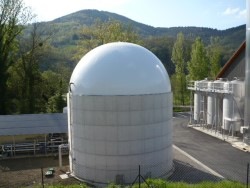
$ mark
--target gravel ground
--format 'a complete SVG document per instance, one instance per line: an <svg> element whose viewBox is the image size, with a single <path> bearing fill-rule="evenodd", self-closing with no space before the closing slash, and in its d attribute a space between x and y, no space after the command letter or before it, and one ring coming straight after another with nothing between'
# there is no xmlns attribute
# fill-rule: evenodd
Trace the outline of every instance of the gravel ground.
<svg viewBox="0 0 250 188"><path fill-rule="evenodd" d="M69 171L68 162L68 157L64 155L63 160L63 166L60 170L58 166L59 162L57 157L32 157L22 158L8 159L0 160L0 188L7 188L11 187L15 188L24 187L41 187L42 183L42 172L41 168L43 168L43 173L44 175L48 168L53 167L55 170L54 176L49 178L43 176L44 184L47 185L60 184L64 185L71 184L76 184L80 182L73 178L61 179L59 175L64 174Z"/></svg>

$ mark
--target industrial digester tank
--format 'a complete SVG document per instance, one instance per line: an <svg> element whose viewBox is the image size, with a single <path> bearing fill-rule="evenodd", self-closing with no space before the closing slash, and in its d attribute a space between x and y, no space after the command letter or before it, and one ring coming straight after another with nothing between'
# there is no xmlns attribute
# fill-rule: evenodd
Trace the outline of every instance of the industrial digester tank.
<svg viewBox="0 0 250 188"><path fill-rule="evenodd" d="M166 176L171 172L173 165L172 142L172 95L169 77L163 65L155 55L141 46L129 43L117 42L103 45L94 49L85 55L76 66L71 77L68 98L69 114L69 126L70 166L71 174L77 178L97 184L102 185L112 182L121 183L121 184L132 183L138 174L138 166L141 165L141 174L145 177L149 177L153 178Z"/></svg>

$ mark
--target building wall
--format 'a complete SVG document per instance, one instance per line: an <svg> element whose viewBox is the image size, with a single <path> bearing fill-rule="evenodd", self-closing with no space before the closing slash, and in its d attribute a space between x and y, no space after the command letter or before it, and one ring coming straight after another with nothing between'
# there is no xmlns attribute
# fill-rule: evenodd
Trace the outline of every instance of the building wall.
<svg viewBox="0 0 250 188"><path fill-rule="evenodd" d="M231 64L225 71L223 75L219 77L223 78L227 78L228 80L232 80L235 78L233 77L241 78L245 78L245 50L243 50L237 57L235 60L237 62L231 63Z"/></svg>

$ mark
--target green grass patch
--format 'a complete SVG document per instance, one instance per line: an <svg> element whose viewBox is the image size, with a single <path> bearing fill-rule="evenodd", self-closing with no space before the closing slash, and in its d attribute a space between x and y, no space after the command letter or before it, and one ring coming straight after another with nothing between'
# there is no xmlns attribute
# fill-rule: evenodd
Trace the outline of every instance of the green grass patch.
<svg viewBox="0 0 250 188"><path fill-rule="evenodd" d="M74 185L51 185L49 186L47 185L44 187L49 188L90 188L90 187L84 184L76 184Z"/></svg>
<svg viewBox="0 0 250 188"><path fill-rule="evenodd" d="M190 111L190 107L183 107L185 108L181 107L173 107L173 112L189 112Z"/></svg>
<svg viewBox="0 0 250 188"><path fill-rule="evenodd" d="M168 182L160 179L152 180L151 179L147 180L148 184L151 185L156 188L244 188L246 187L242 184L238 182L227 181L213 182L203 182L195 184L190 184L182 182ZM143 187L144 188L145 188L148 186L144 184ZM135 186L135 188L139 187L137 186Z"/></svg>
<svg viewBox="0 0 250 188"><path fill-rule="evenodd" d="M195 184L190 184L182 182L170 182L160 179L148 179L147 182L150 186L152 188L245 188L245 185L241 183L237 182L230 181L210 182L203 182ZM62 185L46 186L46 188L88 188L88 186L84 184L79 184L81 185ZM126 186L116 185L112 183L107 186L107 188L128 188L131 186ZM143 188L148 188L148 187L144 182L140 187ZM139 188L139 185L137 184L136 184L131 187L133 188Z"/></svg>

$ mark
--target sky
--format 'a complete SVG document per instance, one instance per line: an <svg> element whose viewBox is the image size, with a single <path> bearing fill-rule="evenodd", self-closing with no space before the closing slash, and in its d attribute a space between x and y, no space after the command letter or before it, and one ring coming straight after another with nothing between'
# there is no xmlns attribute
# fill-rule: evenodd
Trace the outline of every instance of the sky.
<svg viewBox="0 0 250 188"><path fill-rule="evenodd" d="M49 21L83 9L95 9L119 14L141 23L156 27L169 27L188 26L207 27L222 30L241 25L246 23L246 18L247 14L246 7L246 0L23 0L26 6L31 7L33 13L36 14L36 21Z"/></svg>

